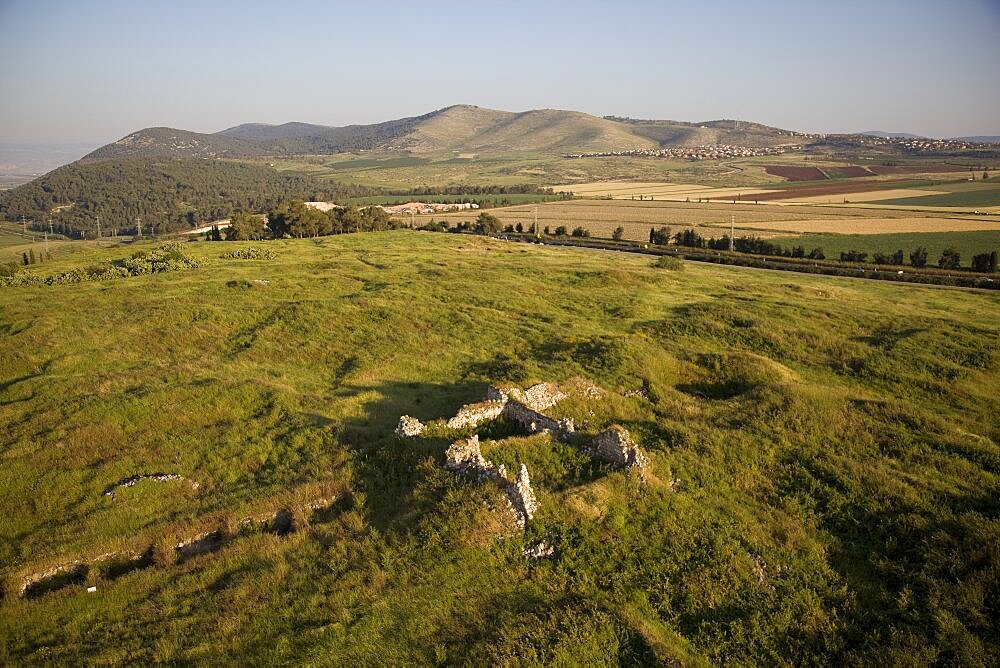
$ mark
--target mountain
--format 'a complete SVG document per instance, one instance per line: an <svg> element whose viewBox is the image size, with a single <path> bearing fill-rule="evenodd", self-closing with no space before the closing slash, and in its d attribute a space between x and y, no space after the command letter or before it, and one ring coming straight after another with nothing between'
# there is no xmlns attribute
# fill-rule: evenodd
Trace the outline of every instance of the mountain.
<svg viewBox="0 0 1000 668"><path fill-rule="evenodd" d="M790 132L744 121L710 121L699 123L668 121L641 121L611 117L598 117L580 112L549 109L514 112L494 110L468 105L456 105L422 115L373 124L336 127L293 122L277 125L248 123L210 134L160 127L141 130L86 155L86 160L138 157L162 157L233 158L337 153L364 150L405 150L417 153L448 151L487 153L523 152L555 153L651 149L676 145L684 146L722 144L770 146L795 142Z"/></svg>
<svg viewBox="0 0 1000 668"><path fill-rule="evenodd" d="M950 139L957 141L963 141L975 143L987 143L1000 144L1000 136L966 136L964 137L955 137Z"/></svg>

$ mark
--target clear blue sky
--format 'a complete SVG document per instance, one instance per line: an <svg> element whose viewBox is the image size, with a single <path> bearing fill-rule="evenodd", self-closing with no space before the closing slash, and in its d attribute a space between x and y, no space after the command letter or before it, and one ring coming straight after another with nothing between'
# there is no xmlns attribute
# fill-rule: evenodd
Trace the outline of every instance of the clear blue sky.
<svg viewBox="0 0 1000 668"><path fill-rule="evenodd" d="M699 120L738 117L796 130L833 132L878 129L941 136L1000 133L1000 0L903 1L637 2L363 2L129 0L0 0L0 142L108 142L142 127L164 125L211 133L243 122L367 123L418 114L460 102L514 111L548 107L636 117Z"/></svg>

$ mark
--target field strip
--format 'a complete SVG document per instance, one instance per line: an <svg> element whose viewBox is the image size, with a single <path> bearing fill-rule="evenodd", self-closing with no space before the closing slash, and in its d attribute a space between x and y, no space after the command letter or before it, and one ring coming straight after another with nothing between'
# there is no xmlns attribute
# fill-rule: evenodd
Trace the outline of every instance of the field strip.
<svg viewBox="0 0 1000 668"><path fill-rule="evenodd" d="M863 218L832 220L828 219L766 222L736 222L736 228L743 230L765 230L773 232L810 233L875 234L925 232L959 232L993 230L1000 230L1000 220L976 220L964 218L918 218Z"/></svg>
<svg viewBox="0 0 1000 668"><path fill-rule="evenodd" d="M808 196L809 197L790 197L774 201L783 202L809 204L816 203L841 203L866 202L911 197L946 194L942 191L911 189L888 189L850 193Z"/></svg>

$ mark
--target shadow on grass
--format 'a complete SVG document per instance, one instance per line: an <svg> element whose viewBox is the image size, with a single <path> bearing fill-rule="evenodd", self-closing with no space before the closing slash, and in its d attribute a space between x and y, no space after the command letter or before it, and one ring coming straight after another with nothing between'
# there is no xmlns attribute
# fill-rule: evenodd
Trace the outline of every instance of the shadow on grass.
<svg viewBox="0 0 1000 668"><path fill-rule="evenodd" d="M402 439L394 436L400 415L412 415L423 422L453 416L462 405L482 400L488 385L483 382L436 383L416 382L390 382L376 387L343 387L344 392L373 394L374 398L364 403L362 415L343 422L343 438L354 453L353 466L357 491L364 493L367 521L381 531L400 528L405 524L402 520L414 512L414 491L423 477L420 466L432 458L437 466L442 463L450 439L439 437Z"/></svg>

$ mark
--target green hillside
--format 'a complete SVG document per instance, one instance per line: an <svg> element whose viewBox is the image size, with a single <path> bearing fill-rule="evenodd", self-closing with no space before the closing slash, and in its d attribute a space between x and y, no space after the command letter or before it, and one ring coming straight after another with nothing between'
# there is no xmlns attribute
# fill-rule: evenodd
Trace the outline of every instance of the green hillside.
<svg viewBox="0 0 1000 668"><path fill-rule="evenodd" d="M0 454L0 573L8 586L0 605L0 664L36 664L267 663L337 665L640 665L931 664L996 665L1000 660L995 602L1000 598L1000 378L998 296L687 264L676 270L653 267L650 259L404 230L256 244L196 242L161 253L172 271L73 284L0 289ZM513 528L499 491L442 469L448 443L472 431L437 427L414 439L392 435L401 414L432 421L482 397L489 383L567 382L579 376L606 390L604 395L574 394L551 413L576 419L576 435L564 442L523 434L502 420L480 426L484 456L511 471L525 463L540 506L522 534ZM612 422L626 426L649 461L644 477L589 458L581 445ZM152 245L83 243L78 253L30 269L44 274L119 260L150 262ZM61 564L72 566L19 598L23 578ZM540 540L556 549L550 558L531 559L522 553ZM122 483L154 472L177 477Z"/></svg>
<svg viewBox="0 0 1000 668"><path fill-rule="evenodd" d="M158 232L184 230L227 217L235 210L262 211L286 199L321 200L375 194L371 188L344 186L329 181L321 182L309 177L282 174L264 165L220 160L158 158L74 162L15 189L0 193L0 216L8 220L20 220L22 215L39 231L47 231L49 221L56 232L76 237L81 233L95 232L99 216L105 234L115 229L127 234L135 232L137 218L148 230L151 226Z"/></svg>

